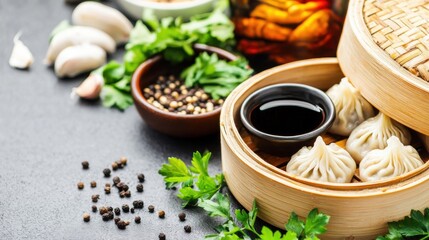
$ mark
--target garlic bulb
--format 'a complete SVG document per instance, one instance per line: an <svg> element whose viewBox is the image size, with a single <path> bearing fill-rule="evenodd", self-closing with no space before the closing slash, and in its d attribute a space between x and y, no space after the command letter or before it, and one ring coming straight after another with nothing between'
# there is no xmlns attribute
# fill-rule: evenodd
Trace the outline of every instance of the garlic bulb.
<svg viewBox="0 0 429 240"><path fill-rule="evenodd" d="M75 94L84 99L97 99L99 96L102 89L103 83L103 79L101 75L97 74L91 74L76 88L74 88L72 93L73 95Z"/></svg>
<svg viewBox="0 0 429 240"><path fill-rule="evenodd" d="M76 76L81 73L89 71L99 67L106 62L106 52L100 47L96 45L88 44L81 44L83 45L70 46L61 51L57 58L55 62L55 72L58 77L72 77Z"/></svg>
<svg viewBox="0 0 429 240"><path fill-rule="evenodd" d="M103 31L110 35L117 43L124 43L128 41L133 25L122 13L115 9L97 2L90 1L88 2L84 2L78 5L74 10L72 16L72 20L73 24L78 25L94 27Z"/></svg>
<svg viewBox="0 0 429 240"><path fill-rule="evenodd" d="M104 32L95 28L82 26L73 26L60 32L53 37L47 52L45 63L49 65L53 64L57 57L60 52L64 49L71 46L82 44L86 43L96 45L104 49L107 53L112 53L115 51L116 47L115 41L107 34Z"/></svg>
<svg viewBox="0 0 429 240"><path fill-rule="evenodd" d="M14 45L9 61L9 65L16 68L21 69L26 69L30 67L34 61L33 55L30 51L27 46L26 47L20 39L19 41L20 35L21 37L21 32L18 32L15 36L13 40L14 41Z"/></svg>

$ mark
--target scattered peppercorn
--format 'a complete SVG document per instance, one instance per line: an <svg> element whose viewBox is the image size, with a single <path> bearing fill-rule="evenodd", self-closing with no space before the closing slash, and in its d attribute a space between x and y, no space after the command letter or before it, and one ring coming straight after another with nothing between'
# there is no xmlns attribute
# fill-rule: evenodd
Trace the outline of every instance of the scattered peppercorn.
<svg viewBox="0 0 429 240"><path fill-rule="evenodd" d="M92 202L96 203L97 201L98 203L99 198L99 194L96 194L91 196Z"/></svg>
<svg viewBox="0 0 429 240"><path fill-rule="evenodd" d="M115 217L114 220L115 224L117 224L121 219L119 217Z"/></svg>
<svg viewBox="0 0 429 240"><path fill-rule="evenodd" d="M115 171L119 168L117 163L115 162L113 162L111 166L112 166L112 170Z"/></svg>
<svg viewBox="0 0 429 240"><path fill-rule="evenodd" d="M102 215L108 212L108 208L103 206L104 207L100 207L99 210L100 215Z"/></svg>
<svg viewBox="0 0 429 240"><path fill-rule="evenodd" d="M82 168L84 169L88 169L89 167L89 162L88 161L84 161L80 164L82 164Z"/></svg>
<svg viewBox="0 0 429 240"><path fill-rule="evenodd" d="M129 190L125 192L125 197L130 198L131 196L131 192Z"/></svg>
<svg viewBox="0 0 429 240"><path fill-rule="evenodd" d="M104 190L106 194L110 194L111 192L111 187L107 187L107 185L104 189Z"/></svg>
<svg viewBox="0 0 429 240"><path fill-rule="evenodd" d="M160 218L165 218L165 211L162 210L158 212L159 219Z"/></svg>
<svg viewBox="0 0 429 240"><path fill-rule="evenodd" d="M123 204L125 205L122 205L122 209L124 213L128 213L130 209L128 205L127 204Z"/></svg>
<svg viewBox="0 0 429 240"><path fill-rule="evenodd" d="M119 194L120 198L124 198L126 196L126 192L125 191L121 191Z"/></svg>
<svg viewBox="0 0 429 240"><path fill-rule="evenodd" d="M184 229L186 233L190 233L191 231L192 230L190 225L186 225L185 227L184 225Z"/></svg>
<svg viewBox="0 0 429 240"><path fill-rule="evenodd" d="M80 190L84 188L84 183L82 182L78 182L77 187L79 188L77 189L81 189Z"/></svg>
<svg viewBox="0 0 429 240"><path fill-rule="evenodd" d="M84 222L89 222L90 220L90 214L86 213L85 214L84 212L83 217Z"/></svg>
<svg viewBox="0 0 429 240"><path fill-rule="evenodd" d="M155 209L156 208L152 205L149 205L148 207L148 211L151 213L153 213Z"/></svg>
<svg viewBox="0 0 429 240"><path fill-rule="evenodd" d="M129 186L125 184L123 184L122 187L122 189L120 190L127 191L129 190Z"/></svg>
<svg viewBox="0 0 429 240"><path fill-rule="evenodd" d="M102 214L102 219L103 221L107 221L110 220L110 216L108 211L107 213Z"/></svg>
<svg viewBox="0 0 429 240"><path fill-rule="evenodd" d="M105 187L109 187L110 189L111 185L110 183L106 183L105 186Z"/></svg>
<svg viewBox="0 0 429 240"><path fill-rule="evenodd" d="M122 169L124 167L122 163L119 161L117 161L116 164L117 164L119 169Z"/></svg>
<svg viewBox="0 0 429 240"><path fill-rule="evenodd" d="M144 187L143 186L140 182L139 184L137 184L136 188L137 192L143 192Z"/></svg>
<svg viewBox="0 0 429 240"><path fill-rule="evenodd" d="M166 235L164 233L160 233L159 236L159 240L166 240Z"/></svg>
<svg viewBox="0 0 429 240"><path fill-rule="evenodd" d="M178 218L179 216L180 221L185 221L186 219L186 214L184 212L180 212L182 213L179 213Z"/></svg>
<svg viewBox="0 0 429 240"><path fill-rule="evenodd" d="M108 211L112 212L113 211L113 207L109 206L108 209Z"/></svg>
<svg viewBox="0 0 429 240"><path fill-rule="evenodd" d="M106 177L110 177L111 171L111 170L107 168L106 167L103 171L104 176Z"/></svg>
<svg viewBox="0 0 429 240"><path fill-rule="evenodd" d="M91 188L95 188L97 185L98 184L94 181L91 181L90 184Z"/></svg>
<svg viewBox="0 0 429 240"><path fill-rule="evenodd" d="M126 185L122 182L120 182L114 185L119 189L117 190L121 191L123 190L123 186Z"/></svg>
<svg viewBox="0 0 429 240"><path fill-rule="evenodd" d="M142 209L144 206L144 202L141 200L135 200L134 202L133 200L133 204L134 208L138 209Z"/></svg>
<svg viewBox="0 0 429 240"><path fill-rule="evenodd" d="M126 225L125 221L121 220L119 220L116 224L118 228L122 230L126 229L127 223Z"/></svg>
<svg viewBox="0 0 429 240"><path fill-rule="evenodd" d="M123 166L127 165L127 158L125 157L121 157L119 161L120 161Z"/></svg>
<svg viewBox="0 0 429 240"><path fill-rule="evenodd" d="M135 209L133 207L132 209L131 207L130 212L134 214L135 213Z"/></svg>
<svg viewBox="0 0 429 240"><path fill-rule="evenodd" d="M139 173L141 174L138 174L138 177L137 175L139 182L141 182L141 183L145 181L145 175L143 173Z"/></svg>
<svg viewBox="0 0 429 240"><path fill-rule="evenodd" d="M113 177L112 181L113 179L113 185L116 186L120 183L120 178L118 176L114 176L116 177Z"/></svg>
<svg viewBox="0 0 429 240"><path fill-rule="evenodd" d="M119 207L118 207L114 209L114 213L117 215L120 215L121 212Z"/></svg>
<svg viewBox="0 0 429 240"><path fill-rule="evenodd" d="M109 211L111 212L108 212L109 219L112 220L114 219L114 215L113 212Z"/></svg>
<svg viewBox="0 0 429 240"><path fill-rule="evenodd" d="M92 205L92 212L95 212L93 213L97 212L97 206L96 205Z"/></svg>
<svg viewBox="0 0 429 240"><path fill-rule="evenodd" d="M141 221L141 217L140 216L136 216L134 220L135 220L135 223L139 224Z"/></svg>

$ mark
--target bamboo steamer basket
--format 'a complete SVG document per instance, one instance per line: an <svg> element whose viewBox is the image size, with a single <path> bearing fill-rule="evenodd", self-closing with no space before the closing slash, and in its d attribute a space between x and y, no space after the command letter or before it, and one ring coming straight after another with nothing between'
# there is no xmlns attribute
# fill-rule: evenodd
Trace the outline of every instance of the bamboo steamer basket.
<svg viewBox="0 0 429 240"><path fill-rule="evenodd" d="M340 65L344 73L361 92L363 96L377 108L399 122L425 135L429 135L429 125L427 121L429 117L429 106L427 102L429 98L429 42L429 2L425 0L352 0L350 4L337 54Z"/></svg>
<svg viewBox="0 0 429 240"><path fill-rule="evenodd" d="M260 211L258 216L266 222L283 229L292 210L301 217L305 217L311 209L317 207L322 212L331 216L327 234L322 235L323 239L370 239L387 232L387 222L398 220L409 214L411 209L423 210L429 203L429 171L425 171L428 167L428 162L411 176L397 178L387 183L383 183L362 187L357 183L350 183L352 186L306 182L290 176L282 169L275 166L278 159L264 156L254 150L243 130L239 115L239 108L246 97L254 91L268 85L280 83L302 83L326 90L342 78L343 74L335 58L322 58L301 61L279 66L265 71L254 76L236 88L225 101L220 117L221 139L222 165L226 181L230 190L235 197L247 210L251 209L253 200L256 200ZM325 140L330 138L326 135Z"/></svg>

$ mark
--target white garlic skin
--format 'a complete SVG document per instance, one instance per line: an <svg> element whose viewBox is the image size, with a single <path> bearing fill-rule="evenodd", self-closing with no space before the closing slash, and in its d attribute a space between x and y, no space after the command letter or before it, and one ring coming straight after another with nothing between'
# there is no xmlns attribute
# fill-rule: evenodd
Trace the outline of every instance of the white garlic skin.
<svg viewBox="0 0 429 240"><path fill-rule="evenodd" d="M97 2L90 1L79 4L75 9L72 14L72 20L73 24L77 25L94 27L103 31L110 35L118 44L127 42L129 38L133 25L122 13L115 9Z"/></svg>
<svg viewBox="0 0 429 240"><path fill-rule="evenodd" d="M103 79L101 75L97 74L90 74L78 87L73 89L73 93L77 95L81 98L90 100L97 99L99 96L103 86Z"/></svg>
<svg viewBox="0 0 429 240"><path fill-rule="evenodd" d="M96 45L88 44L81 44L83 45L70 46L61 51L57 58L55 62L55 72L58 77L74 77L80 74L97 68L103 65L106 61L106 52L100 47Z"/></svg>
<svg viewBox="0 0 429 240"><path fill-rule="evenodd" d="M14 38L14 45L9 61L9 65L15 68L22 69L26 69L30 67L34 61L34 58L32 54L26 45L24 45L22 41L19 38L21 34L19 31Z"/></svg>
<svg viewBox="0 0 429 240"><path fill-rule="evenodd" d="M64 49L68 47L86 43L96 45L104 49L106 52L111 53L115 52L116 48L115 40L106 33L98 29L90 27L82 26L73 26L60 32L53 37L47 52L45 59L45 63L48 65L52 65L55 61L60 52Z"/></svg>

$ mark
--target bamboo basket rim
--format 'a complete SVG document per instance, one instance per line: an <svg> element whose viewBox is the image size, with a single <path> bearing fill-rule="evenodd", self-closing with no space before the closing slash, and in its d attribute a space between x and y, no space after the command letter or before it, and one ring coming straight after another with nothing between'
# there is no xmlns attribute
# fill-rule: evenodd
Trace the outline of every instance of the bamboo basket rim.
<svg viewBox="0 0 429 240"><path fill-rule="evenodd" d="M378 62L382 65L386 66L392 73L396 74L404 81L411 85L419 88L425 91L429 92L429 84L424 80L414 75L404 68L398 63L394 60L382 49L375 43L369 30L364 19L363 10L364 4L366 0L353 0L349 2L348 11L348 15L352 14L356 17L350 19L356 23L350 25L353 31L357 32L362 34L360 40L362 46L366 51L370 55Z"/></svg>
<svg viewBox="0 0 429 240"><path fill-rule="evenodd" d="M305 182L295 178L291 178L284 173L287 173L265 161L249 148L247 144L243 141L238 128L233 119L227 123L223 121L227 113L232 117L235 104L232 99L236 96L242 96L253 84L261 81L266 77L276 72L301 67L305 67L317 64L319 65L326 64L338 64L337 58L316 58L306 60L298 61L278 66L255 75L250 78L234 90L226 100L221 115L221 121L220 125L222 136L229 136L228 128L233 136L232 138L223 137L229 146L237 146L236 148L231 147L231 149L239 158L242 163L246 164L252 168L257 172L274 181L305 192L317 195L330 196L341 198L350 198L374 196L383 195L414 187L429 179L428 171L426 171L429 165L427 161L424 166L419 167L413 175L406 179L401 177L401 182L396 179L386 181L391 184L380 186L379 181L366 185L362 184L352 186L353 183L347 183L348 186L343 186L336 184L326 184L319 182L313 185L305 184ZM237 141L232 141L233 138Z"/></svg>

